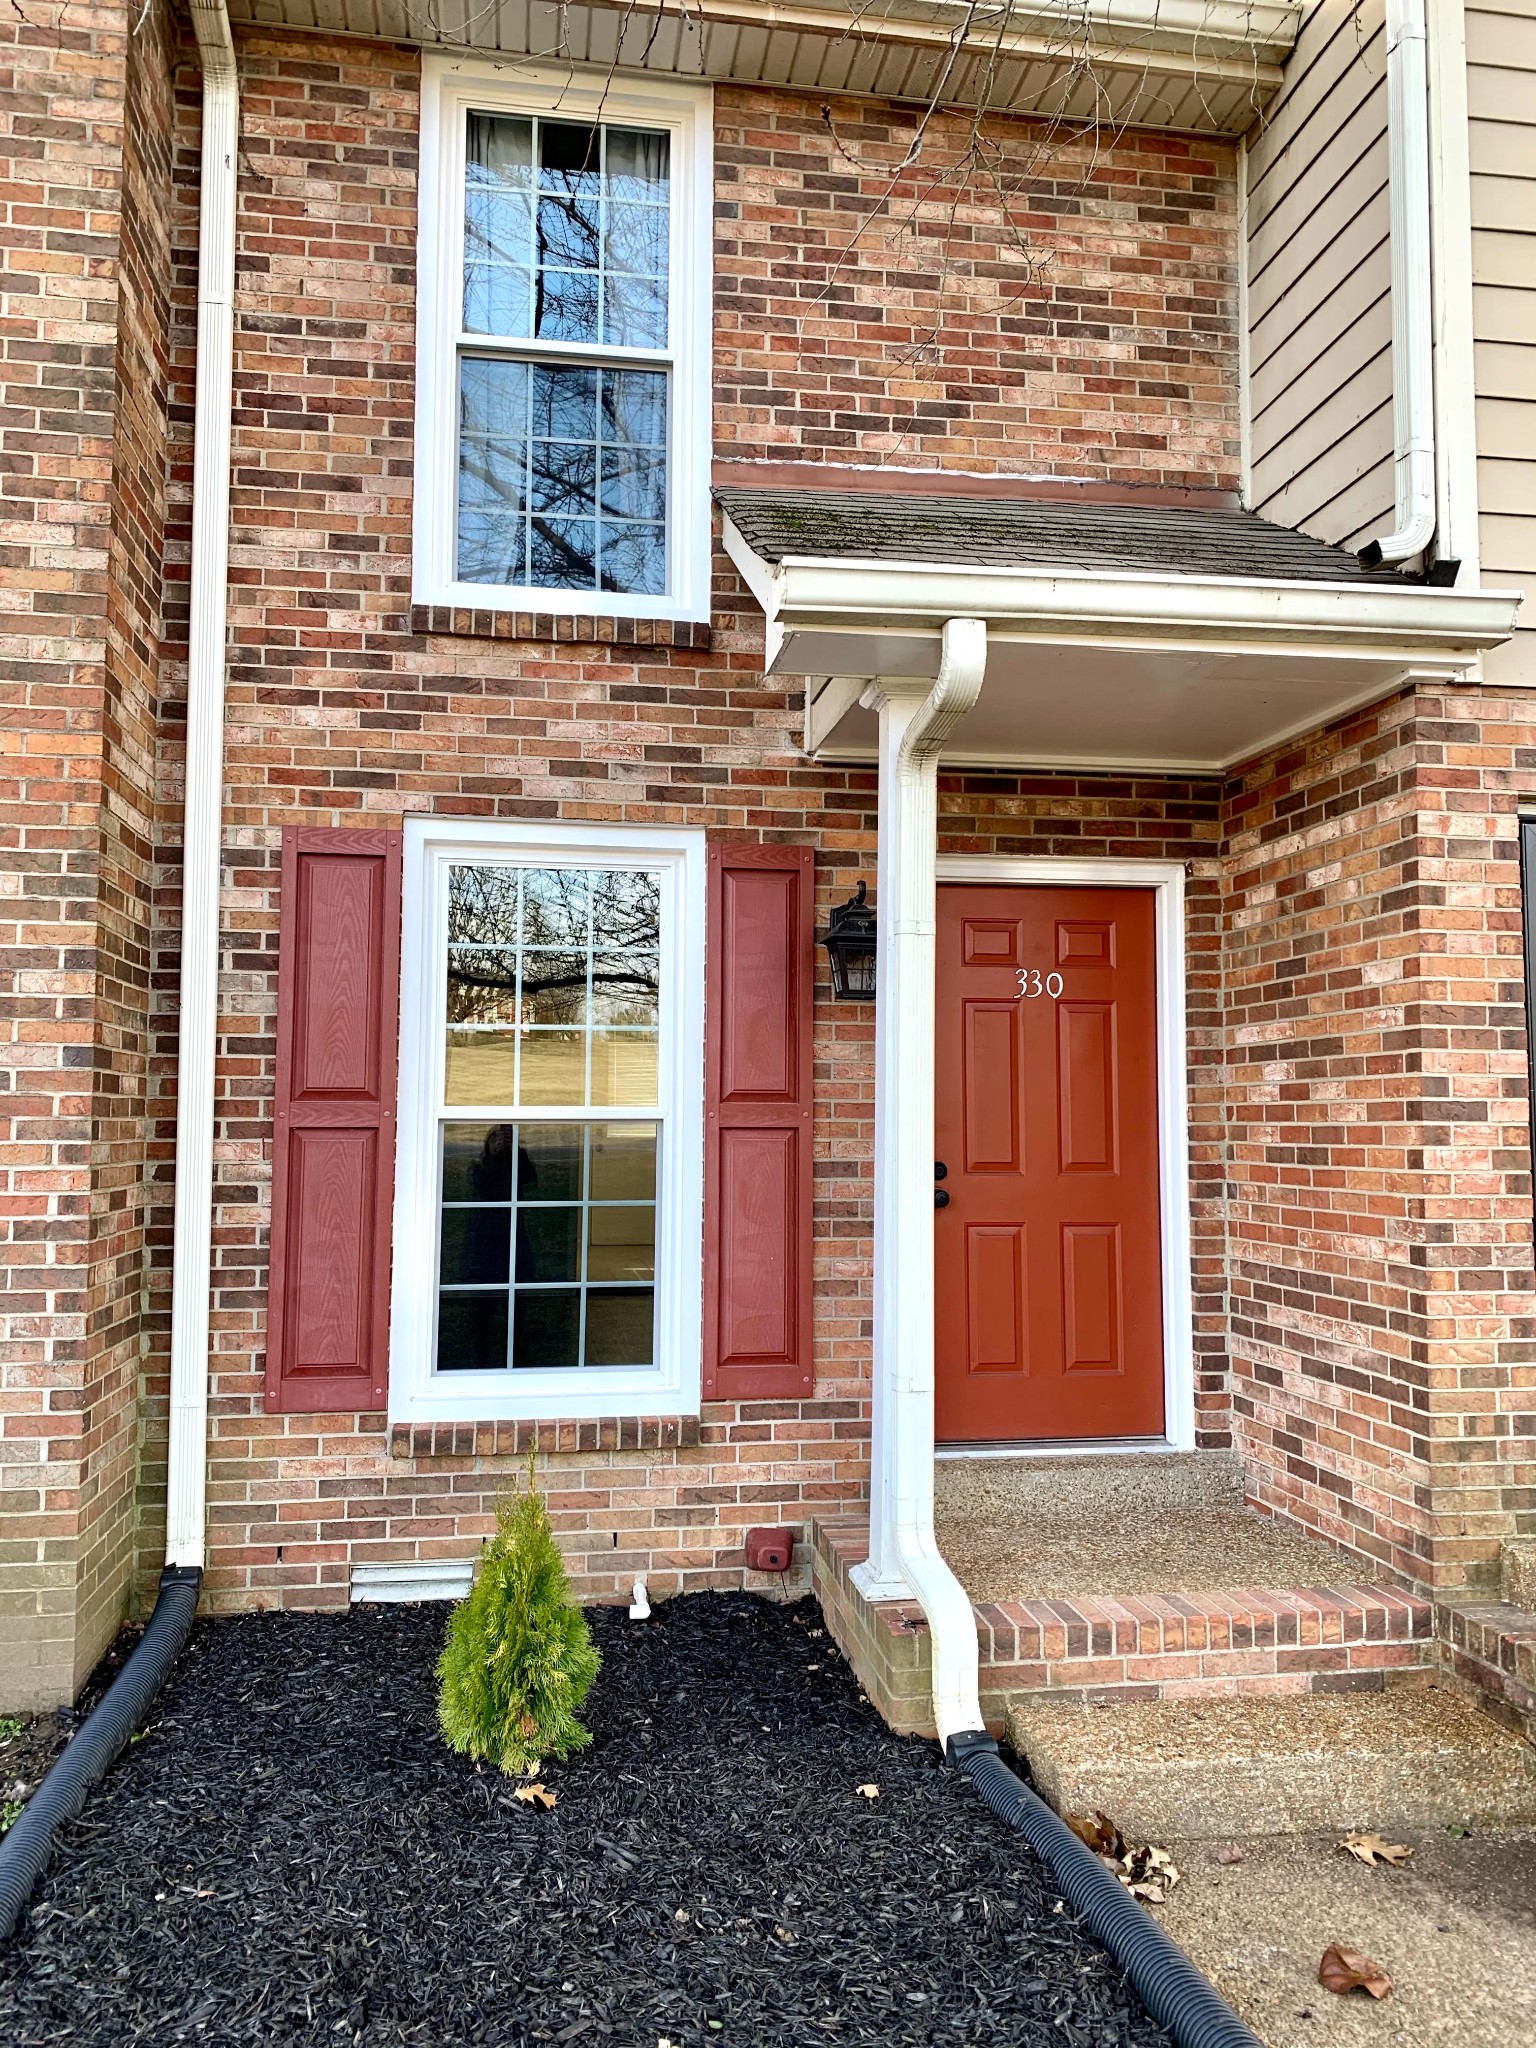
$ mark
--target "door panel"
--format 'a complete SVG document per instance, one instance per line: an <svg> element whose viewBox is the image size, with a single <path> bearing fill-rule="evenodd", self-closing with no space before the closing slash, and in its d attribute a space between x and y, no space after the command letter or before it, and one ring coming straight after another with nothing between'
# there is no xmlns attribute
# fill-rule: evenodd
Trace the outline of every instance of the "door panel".
<svg viewBox="0 0 1536 2048"><path fill-rule="evenodd" d="M964 1007L964 1036L965 1164L967 1172L1018 1172L1020 1165L1018 1146L1019 1119L1007 1111L1018 1099L1018 1037L1013 1005L991 1001L967 1001Z"/></svg>
<svg viewBox="0 0 1536 2048"><path fill-rule="evenodd" d="M1025 1368L1025 1292L1023 1230L1016 1225L971 1225L966 1229L969 1368L972 1372L1022 1372Z"/></svg>
<svg viewBox="0 0 1536 2048"><path fill-rule="evenodd" d="M1115 1015L1113 1003L1057 1001L1058 1034L1057 1067L1059 1098L1060 1161L1063 1172L1113 1170L1115 1155L1116 1092Z"/></svg>
<svg viewBox="0 0 1536 2048"><path fill-rule="evenodd" d="M950 1202L936 1213L937 1436L951 1442L1157 1435L1165 1427L1156 1043L1154 894L1150 889L945 885L939 888L936 1149Z"/></svg>

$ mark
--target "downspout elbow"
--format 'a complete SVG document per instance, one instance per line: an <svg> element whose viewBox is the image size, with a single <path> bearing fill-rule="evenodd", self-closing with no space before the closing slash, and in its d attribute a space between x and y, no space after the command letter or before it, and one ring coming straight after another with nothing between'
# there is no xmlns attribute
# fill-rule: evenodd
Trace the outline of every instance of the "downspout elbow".
<svg viewBox="0 0 1536 2048"><path fill-rule="evenodd" d="M899 761L903 770L915 768L940 752L960 721L976 703L984 680L987 654L987 629L984 620L955 617L946 621L942 629L940 666L934 685L903 735Z"/></svg>

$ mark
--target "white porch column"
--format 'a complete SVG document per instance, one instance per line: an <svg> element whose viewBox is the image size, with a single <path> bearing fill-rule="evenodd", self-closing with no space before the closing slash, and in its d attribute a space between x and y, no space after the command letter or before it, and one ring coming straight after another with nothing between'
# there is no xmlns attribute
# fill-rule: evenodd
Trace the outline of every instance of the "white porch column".
<svg viewBox="0 0 1536 2048"><path fill-rule="evenodd" d="M879 712L878 984L876 1034L875 1280L870 1554L852 1576L867 1600L916 1599L923 1607L933 1638L935 1713L941 1736L979 1727L976 1639L970 1601L937 1550L933 1535L934 1375L934 1173L937 755L980 691L986 660L986 628L980 620L952 619L944 625L940 674L934 683L879 680L864 701Z"/></svg>

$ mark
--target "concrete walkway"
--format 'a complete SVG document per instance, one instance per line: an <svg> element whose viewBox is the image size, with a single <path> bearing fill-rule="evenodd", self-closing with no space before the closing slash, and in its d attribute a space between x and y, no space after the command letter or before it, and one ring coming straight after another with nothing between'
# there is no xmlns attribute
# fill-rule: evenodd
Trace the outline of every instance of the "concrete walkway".
<svg viewBox="0 0 1536 2048"><path fill-rule="evenodd" d="M1406 1869L1367 1868L1338 1848L1339 1834L1248 1838L1242 1863L1222 1864L1213 1840L1168 1843L1183 1879L1157 1917L1271 2048L1507 2048L1536 2041L1536 1834L1457 1837L1442 1830L1394 1832L1415 1851ZM1393 1979L1393 1995L1378 2003L1362 1991L1332 1995L1316 1981L1321 1954L1333 1942L1366 1953Z"/></svg>

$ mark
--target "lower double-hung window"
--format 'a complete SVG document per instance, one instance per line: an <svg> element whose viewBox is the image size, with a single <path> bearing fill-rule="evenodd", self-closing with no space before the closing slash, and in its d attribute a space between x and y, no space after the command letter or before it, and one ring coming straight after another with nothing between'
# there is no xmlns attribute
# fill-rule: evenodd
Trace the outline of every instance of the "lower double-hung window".
<svg viewBox="0 0 1536 2048"><path fill-rule="evenodd" d="M514 74L437 58L424 71L415 594L419 604L706 618L708 571L709 90L672 83Z"/></svg>
<svg viewBox="0 0 1536 2048"><path fill-rule="evenodd" d="M497 826L446 828L408 826L400 1148L396 1231L393 1402L399 1412L471 1416L654 1412L697 1397L698 1352L702 846L696 835Z"/></svg>

